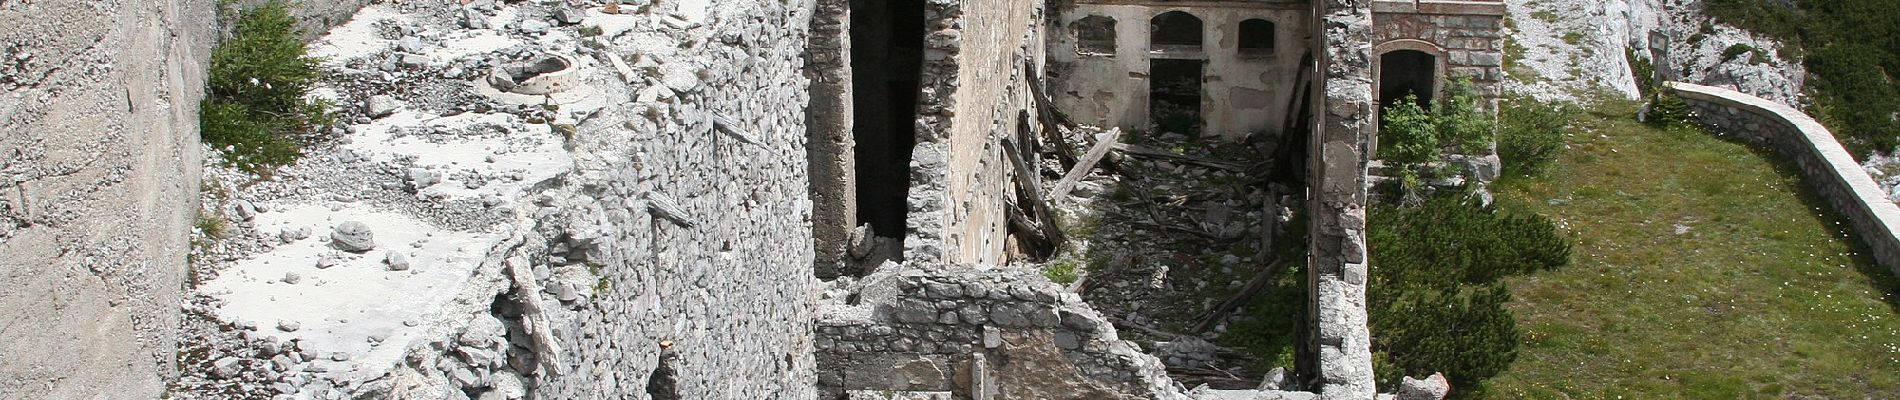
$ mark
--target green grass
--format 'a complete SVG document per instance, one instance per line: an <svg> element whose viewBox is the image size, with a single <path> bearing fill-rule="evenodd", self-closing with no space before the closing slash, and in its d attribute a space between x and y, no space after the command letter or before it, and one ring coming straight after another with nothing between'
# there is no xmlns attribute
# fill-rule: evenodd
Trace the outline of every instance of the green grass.
<svg viewBox="0 0 1900 400"><path fill-rule="evenodd" d="M1626 117L1634 104L1613 102L1577 118L1569 138L1571 147L1549 170L1533 178L1509 177L1499 184L1498 197L1503 209L1547 215L1577 239L1572 266L1506 279L1516 299L1510 304L1524 336L1514 365L1486 383L1486 398L1900 398L1900 323L1892 276L1866 258L1839 220L1793 175L1792 169L1750 148L1688 127L1655 128ZM1676 234L1678 224L1688 227L1687 233Z"/></svg>

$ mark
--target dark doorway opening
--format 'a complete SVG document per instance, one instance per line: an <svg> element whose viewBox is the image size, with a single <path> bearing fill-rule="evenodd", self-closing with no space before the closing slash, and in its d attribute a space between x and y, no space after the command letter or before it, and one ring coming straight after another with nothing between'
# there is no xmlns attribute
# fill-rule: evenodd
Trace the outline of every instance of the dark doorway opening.
<svg viewBox="0 0 1900 400"><path fill-rule="evenodd" d="M854 160L856 179L857 220L862 224L869 224L877 237L902 238L905 233L910 160L916 140L916 114L923 56L924 18L924 0L850 0L854 114Z"/></svg>
<svg viewBox="0 0 1900 400"><path fill-rule="evenodd" d="M1155 127L1154 134L1174 133L1193 137L1198 136L1202 125L1201 110L1203 62L1199 60L1169 59L1152 59L1150 74L1150 118Z"/></svg>
<svg viewBox="0 0 1900 400"><path fill-rule="evenodd" d="M1428 109L1433 99L1436 71L1436 57L1424 52L1413 50L1397 50L1380 55L1380 66L1379 99L1381 107L1389 106L1407 95L1416 95L1420 106Z"/></svg>

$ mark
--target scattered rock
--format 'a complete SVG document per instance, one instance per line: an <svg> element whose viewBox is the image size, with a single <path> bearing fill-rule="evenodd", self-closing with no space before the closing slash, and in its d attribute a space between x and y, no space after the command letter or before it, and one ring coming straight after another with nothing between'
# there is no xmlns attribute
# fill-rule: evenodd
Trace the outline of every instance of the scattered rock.
<svg viewBox="0 0 1900 400"><path fill-rule="evenodd" d="M334 246L341 250L355 252L364 252L374 249L375 245L372 232L368 225L357 221L347 221L334 227L331 237Z"/></svg>
<svg viewBox="0 0 1900 400"><path fill-rule="evenodd" d="M403 51L413 53L421 53L424 49L424 45L419 37L411 36L405 36L399 42L398 47L402 49Z"/></svg>
<svg viewBox="0 0 1900 400"><path fill-rule="evenodd" d="M390 95L376 95L370 97L365 103L365 113L372 118L381 118L392 114L403 106L403 102Z"/></svg>
<svg viewBox="0 0 1900 400"><path fill-rule="evenodd" d="M294 272L288 272L282 280L284 282L288 284L296 284L301 282L302 278L300 275Z"/></svg>
<svg viewBox="0 0 1900 400"><path fill-rule="evenodd" d="M463 18L461 22L463 26L472 29L489 29L490 27L486 15L479 11L472 9L465 9L462 15Z"/></svg>
<svg viewBox="0 0 1900 400"><path fill-rule="evenodd" d="M242 220L249 221L254 219L258 212L256 206L251 202L247 200L238 200L234 202L234 207L236 212Z"/></svg>
<svg viewBox="0 0 1900 400"><path fill-rule="evenodd" d="M234 357L224 357L213 361L213 374L218 377L223 378L230 378L237 377L241 372L241 359Z"/></svg>
<svg viewBox="0 0 1900 400"><path fill-rule="evenodd" d="M522 32L532 34L539 34L548 31L552 26L549 22L536 19L529 19L521 22L519 29Z"/></svg>
<svg viewBox="0 0 1900 400"><path fill-rule="evenodd" d="M572 25L581 23L585 15L582 11L571 8L561 8L553 13L553 17L563 25Z"/></svg>
<svg viewBox="0 0 1900 400"><path fill-rule="evenodd" d="M295 332L301 328L301 324L294 321L286 320L280 320L278 323L277 328L282 331L287 332Z"/></svg>
<svg viewBox="0 0 1900 400"><path fill-rule="evenodd" d="M1410 377L1403 377L1400 389L1397 394L1397 400L1442 400L1447 396L1451 388L1445 377L1439 373L1435 373L1423 380L1414 379Z"/></svg>
<svg viewBox="0 0 1900 400"><path fill-rule="evenodd" d="M390 251L386 253L385 263L390 271L399 271L408 270L410 267L410 263L402 253L394 251Z"/></svg>
<svg viewBox="0 0 1900 400"><path fill-rule="evenodd" d="M316 265L317 269L325 269L336 265L340 261L333 255L327 255L320 257Z"/></svg>
<svg viewBox="0 0 1900 400"><path fill-rule="evenodd" d="M286 226L281 229L278 236L283 243L288 243L307 238L311 235L311 229L307 226L300 226L292 227Z"/></svg>

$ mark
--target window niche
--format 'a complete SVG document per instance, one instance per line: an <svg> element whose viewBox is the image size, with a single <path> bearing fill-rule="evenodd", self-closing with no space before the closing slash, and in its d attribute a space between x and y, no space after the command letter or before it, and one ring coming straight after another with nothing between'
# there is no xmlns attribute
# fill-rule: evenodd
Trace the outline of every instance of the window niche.
<svg viewBox="0 0 1900 400"><path fill-rule="evenodd" d="M1117 48L1116 37L1116 21L1111 18L1097 15L1093 15L1078 20L1072 24L1077 43L1077 53L1084 55L1115 55Z"/></svg>
<svg viewBox="0 0 1900 400"><path fill-rule="evenodd" d="M1275 52L1276 33L1274 22L1262 19L1248 19L1241 22L1238 27L1239 41L1239 47L1238 52L1242 55L1261 56L1270 55Z"/></svg>
<svg viewBox="0 0 1900 400"><path fill-rule="evenodd" d="M1163 52L1200 52L1203 44L1203 23L1201 19L1183 11L1170 11L1156 16L1151 21L1151 33L1150 42L1152 51Z"/></svg>

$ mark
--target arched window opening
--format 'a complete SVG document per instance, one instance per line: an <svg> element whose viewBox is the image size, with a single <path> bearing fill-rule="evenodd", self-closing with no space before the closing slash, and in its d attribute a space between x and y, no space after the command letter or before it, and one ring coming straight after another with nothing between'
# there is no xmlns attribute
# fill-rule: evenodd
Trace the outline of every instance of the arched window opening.
<svg viewBox="0 0 1900 400"><path fill-rule="evenodd" d="M1114 19L1102 16L1088 16L1077 21L1072 25L1077 42L1079 53L1095 55L1113 55L1116 51L1116 23Z"/></svg>
<svg viewBox="0 0 1900 400"><path fill-rule="evenodd" d="M1201 19L1182 11L1170 11L1154 17L1151 22L1151 46L1156 50L1167 50L1198 51L1203 43L1203 24Z"/></svg>
<svg viewBox="0 0 1900 400"><path fill-rule="evenodd" d="M1249 19L1239 23L1239 53L1250 55L1260 55L1273 54L1275 47L1276 34L1274 23L1261 19Z"/></svg>

